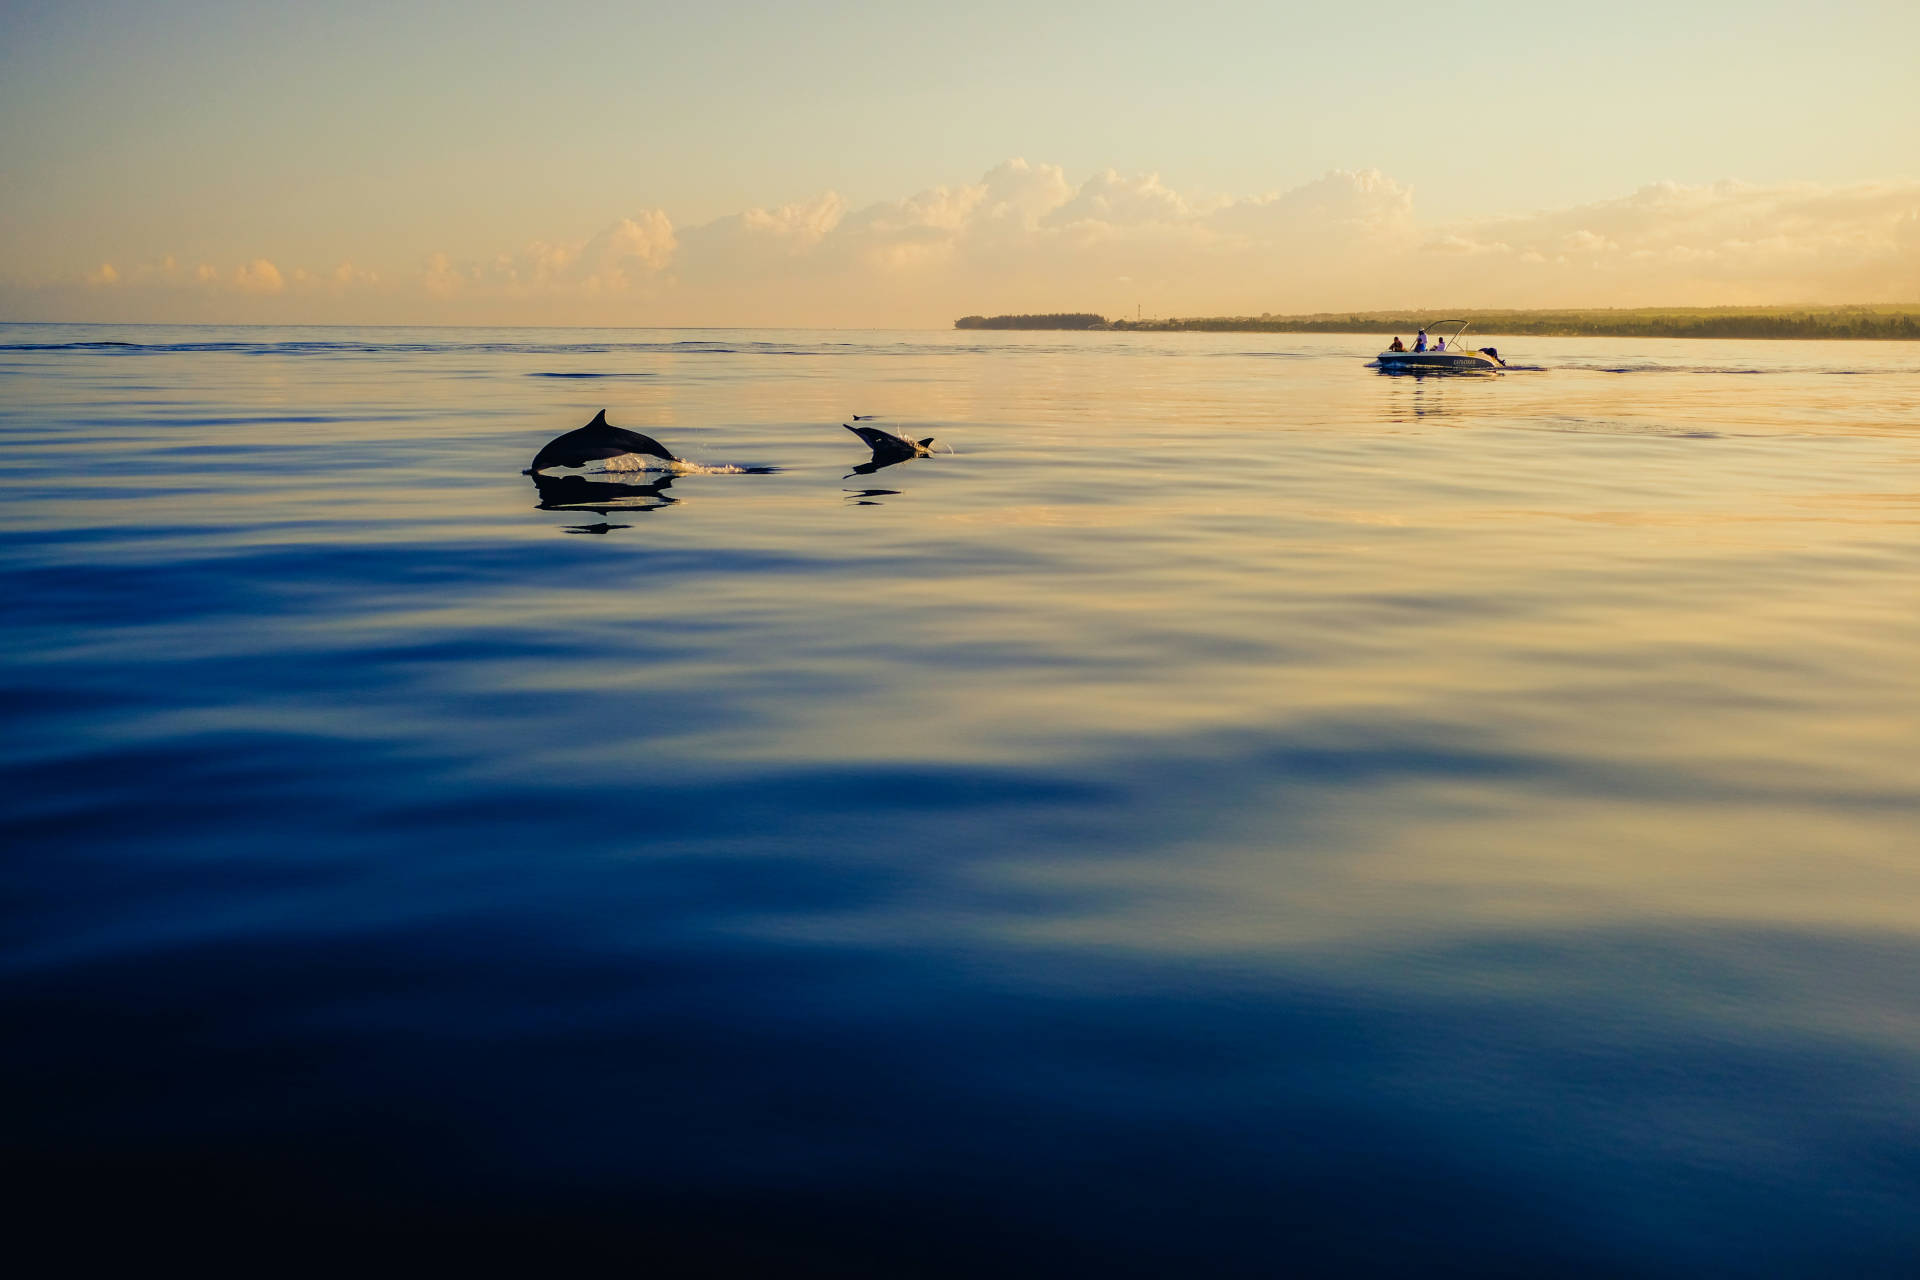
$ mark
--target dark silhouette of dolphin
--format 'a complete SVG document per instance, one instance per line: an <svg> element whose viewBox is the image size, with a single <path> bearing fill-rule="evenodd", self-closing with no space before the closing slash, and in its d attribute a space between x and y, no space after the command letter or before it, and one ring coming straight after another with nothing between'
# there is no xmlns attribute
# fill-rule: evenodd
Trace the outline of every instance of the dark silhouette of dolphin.
<svg viewBox="0 0 1920 1280"><path fill-rule="evenodd" d="M856 422L873 420L879 417L879 415L863 415L853 414L851 419Z"/></svg>
<svg viewBox="0 0 1920 1280"><path fill-rule="evenodd" d="M880 428L842 424L845 428L860 438L872 451L874 464L885 465L927 455L935 438L930 437L917 441Z"/></svg>
<svg viewBox="0 0 1920 1280"><path fill-rule="evenodd" d="M552 440L537 453L525 474L535 474L547 468L561 466L581 466L588 462L629 454L646 454L669 462L678 461L662 444L643 434L612 426L606 422L606 414L603 409L585 426L565 433Z"/></svg>

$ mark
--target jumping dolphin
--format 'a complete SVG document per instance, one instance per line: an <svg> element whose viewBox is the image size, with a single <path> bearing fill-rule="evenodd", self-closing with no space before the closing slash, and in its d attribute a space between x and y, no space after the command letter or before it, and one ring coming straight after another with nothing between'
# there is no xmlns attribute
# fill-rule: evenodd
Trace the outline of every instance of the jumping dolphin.
<svg viewBox="0 0 1920 1280"><path fill-rule="evenodd" d="M933 436L916 441L881 428L843 424L846 429L854 433L872 449L874 463L884 465L928 455L934 442Z"/></svg>
<svg viewBox="0 0 1920 1280"><path fill-rule="evenodd" d="M548 468L562 466L582 466L588 462L630 454L646 454L671 463L677 460L661 443L643 434L612 426L606 422L606 414L603 409L585 426L565 433L552 440L537 453L525 474L535 474Z"/></svg>

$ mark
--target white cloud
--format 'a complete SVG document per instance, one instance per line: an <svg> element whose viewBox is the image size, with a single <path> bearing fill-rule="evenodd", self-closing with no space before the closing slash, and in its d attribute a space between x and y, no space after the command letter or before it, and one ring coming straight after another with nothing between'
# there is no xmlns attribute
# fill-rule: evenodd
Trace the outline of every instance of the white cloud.
<svg viewBox="0 0 1920 1280"><path fill-rule="evenodd" d="M377 283L377 275L344 262L323 273L297 267L285 272L268 258L258 258L226 268L203 262L187 268L171 253L156 262L139 263L122 271L106 261L83 277L85 283L94 287L117 286L131 293L161 294L186 290L209 295L243 295L268 296L286 293L325 290L336 293Z"/></svg>
<svg viewBox="0 0 1920 1280"><path fill-rule="evenodd" d="M1160 315L1259 313L1435 303L1477 305L1610 305L1911 299L1920 283L1920 182L1848 187L1651 184L1620 199L1574 208L1437 226L1420 223L1412 190L1376 170L1339 170L1282 192L1227 201L1207 200L1172 189L1158 175L1101 171L1074 187L1058 167L1013 159L966 185L934 187L902 200L849 209L836 194L775 210L756 210L685 230L674 264L675 286L661 297L664 318L702 323L937 323L971 311L1088 309L1120 314L1138 300Z"/></svg>
<svg viewBox="0 0 1920 1280"><path fill-rule="evenodd" d="M1344 243L1365 237L1376 251L1384 241L1397 248L1414 230L1413 192L1376 170L1354 171L1340 170L1283 193L1233 202L1209 216L1210 225L1266 241L1290 240L1302 234L1335 237Z"/></svg>
<svg viewBox="0 0 1920 1280"><path fill-rule="evenodd" d="M654 281L671 263L679 246L675 231L665 212L649 208L614 222L589 239L575 242L532 242L517 252L501 253L486 261L457 262L444 252L433 253L425 260L419 280L422 290L438 299L524 298L560 294L588 297L628 293Z"/></svg>
<svg viewBox="0 0 1920 1280"><path fill-rule="evenodd" d="M677 247L675 234L667 215L657 208L622 219L589 240L580 250L572 265L581 285L591 291L624 291L640 279L657 274L666 268Z"/></svg>
<svg viewBox="0 0 1920 1280"><path fill-rule="evenodd" d="M1154 174L1095 173L1076 186L1058 166L1013 159L968 183L932 187L902 199L853 207L837 192L676 229L662 209L641 209L584 239L536 242L480 260L433 254L415 271L385 278L351 263L283 271L264 257L235 268L165 261L123 270L106 263L68 280L77 297L274 299L291 316L300 305L366 308L365 319L556 320L575 323L939 325L967 312L1085 310L1129 314L1137 302L1156 315L1248 314L1415 305L1517 306L1910 301L1920 294L1920 181L1847 186L1653 183L1613 201L1438 225L1419 220L1412 190L1376 170L1339 170L1276 193L1227 200L1180 192Z"/></svg>
<svg viewBox="0 0 1920 1280"><path fill-rule="evenodd" d="M1048 215L1068 203L1074 196L1074 190L1059 165L1032 165L1021 157L1003 163L984 175L980 185L984 190L976 225L980 228L1013 228L1034 229Z"/></svg>
<svg viewBox="0 0 1920 1280"><path fill-rule="evenodd" d="M738 228L746 235L764 239L779 246L788 253L801 253L813 247L836 227L846 213L846 202L836 193L828 192L810 202L788 204L776 210L752 209L737 217Z"/></svg>
<svg viewBox="0 0 1920 1280"><path fill-rule="evenodd" d="M1562 237L1560 246L1564 252L1594 254L1619 251L1620 247L1618 243L1610 238L1582 228Z"/></svg>
<svg viewBox="0 0 1920 1280"><path fill-rule="evenodd" d="M1109 230L1147 225L1176 226L1193 223L1197 211L1186 198L1166 187L1157 174L1124 176L1109 168L1087 180L1068 201L1049 212L1045 221L1057 227L1091 222Z"/></svg>
<svg viewBox="0 0 1920 1280"><path fill-rule="evenodd" d="M360 268L349 262L342 261L330 270L312 270L302 267L294 268L289 277L289 290L304 295L319 295L338 297L377 286L379 282L378 273Z"/></svg>
<svg viewBox="0 0 1920 1280"><path fill-rule="evenodd" d="M1764 186L1729 181L1704 185L1652 184L1620 199L1572 208L1476 222L1451 234L1483 244L1500 243L1513 260L1490 273L1469 301L1489 305L1596 305L1911 301L1920 291L1920 182L1884 182L1829 189L1806 184ZM1595 267L1611 274L1603 285L1592 280ZM1439 248L1444 237L1435 235L1428 247Z"/></svg>
<svg viewBox="0 0 1920 1280"><path fill-rule="evenodd" d="M286 285L281 273L274 263L263 258L256 259L237 268L231 278L233 287L240 292L267 294L280 293Z"/></svg>

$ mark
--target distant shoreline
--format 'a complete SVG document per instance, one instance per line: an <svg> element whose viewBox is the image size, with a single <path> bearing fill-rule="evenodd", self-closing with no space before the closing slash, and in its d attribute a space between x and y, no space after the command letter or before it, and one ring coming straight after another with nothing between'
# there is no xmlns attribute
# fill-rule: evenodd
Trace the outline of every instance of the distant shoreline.
<svg viewBox="0 0 1920 1280"><path fill-rule="evenodd" d="M1920 304L1879 306L1504 310L1453 309L1424 312L1388 311L1242 317L1193 317L1150 320L1111 320L1093 313L969 316L954 322L957 330L1084 330L1170 332L1273 332L1413 335L1420 327L1446 316L1471 321L1471 332L1483 336L1650 337L1776 339L1920 340Z"/></svg>

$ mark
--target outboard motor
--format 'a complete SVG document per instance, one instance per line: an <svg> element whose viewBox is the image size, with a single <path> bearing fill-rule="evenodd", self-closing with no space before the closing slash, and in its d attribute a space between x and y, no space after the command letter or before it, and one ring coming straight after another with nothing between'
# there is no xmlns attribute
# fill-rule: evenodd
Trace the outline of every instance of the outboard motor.
<svg viewBox="0 0 1920 1280"><path fill-rule="evenodd" d="M1483 354L1499 363L1505 364L1500 358L1497 349L1492 347L1487 347L1482 349Z"/></svg>

